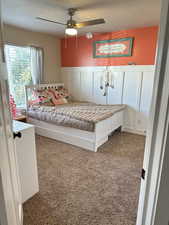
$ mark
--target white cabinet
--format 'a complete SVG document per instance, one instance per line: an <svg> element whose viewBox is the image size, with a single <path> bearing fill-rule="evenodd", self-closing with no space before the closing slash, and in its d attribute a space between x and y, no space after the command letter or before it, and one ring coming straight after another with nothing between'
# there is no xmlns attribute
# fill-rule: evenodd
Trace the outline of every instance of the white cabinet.
<svg viewBox="0 0 169 225"><path fill-rule="evenodd" d="M13 121L13 132L18 133L18 132L22 133L20 138L16 137L14 140L14 142L17 154L17 160L19 169L19 173L21 188L21 197L22 203L29 199L30 198L39 191L38 177L37 166L36 150L35 143L35 137L34 126L29 124L23 123L24 122Z"/></svg>
<svg viewBox="0 0 169 225"><path fill-rule="evenodd" d="M122 100L123 84L124 76L124 72L116 72L112 70L110 70L109 73L109 77L113 86L108 87L107 100L107 104L122 104Z"/></svg>

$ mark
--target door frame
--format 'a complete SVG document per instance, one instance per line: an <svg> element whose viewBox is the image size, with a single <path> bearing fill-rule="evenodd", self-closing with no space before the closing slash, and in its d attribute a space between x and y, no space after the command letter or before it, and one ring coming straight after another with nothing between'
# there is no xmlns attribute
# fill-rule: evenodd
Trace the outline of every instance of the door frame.
<svg viewBox="0 0 169 225"><path fill-rule="evenodd" d="M0 225L22 225L23 216L22 211L21 197L19 177L17 161L16 160L16 153L14 147L12 127L12 123L10 114L9 109L9 104L8 97L9 95L7 81L7 73L5 59L4 51L3 32L2 10L1 0L0 1Z"/></svg>
<svg viewBox="0 0 169 225"><path fill-rule="evenodd" d="M21 194L20 189L20 184L18 178L18 169L16 159L16 155L14 150L13 139L12 126L9 110L6 91L7 89L7 81L4 74L6 73L5 67L5 63L0 63L0 198L1 202L0 207L0 222L3 225L22 225L22 207L20 195ZM0 61L2 56L0 52ZM1 52L1 46L0 49Z"/></svg>
<svg viewBox="0 0 169 225"><path fill-rule="evenodd" d="M150 117L150 121L147 133L145 152L146 157L144 158L143 167L146 172L145 180L142 180L141 184L139 204L138 208L137 225L159 225L168 224L168 217L165 215L168 214L166 206L169 206L169 201L168 197L161 192L168 189L165 187L169 187L169 182L165 182L167 173L167 159L169 158L169 154L167 148L169 137L169 129L168 125L169 121L169 101L168 103L169 95L169 88L166 86L169 82L169 68L167 68L167 64L169 65L169 0L163 0L162 5L160 27L159 36L158 49L155 74L155 79L151 109ZM165 216L164 224L161 222L163 217L161 216ZM13 225L18 225L18 223L13 222Z"/></svg>
<svg viewBox="0 0 169 225"><path fill-rule="evenodd" d="M169 82L169 67L168 69L167 64L169 65L169 4L169 0L162 0L161 15L160 22L160 26L158 38L158 43L156 63L155 74L155 79L153 91L153 95L151 107L149 128L148 126L147 134L143 167L146 172L145 179L141 180L140 195L138 209L137 221L136 225L156 225L163 224L159 218L162 219L161 214L158 217L158 223L157 220L157 215L161 211L160 207L162 207L164 199L160 198L160 189L166 189L164 182L162 188L161 183L164 171L164 159L167 154L167 141L168 127L167 123L169 115L168 114L169 104L168 100L169 96L169 88L166 86ZM163 207L163 217L164 213L168 214L165 209L168 209ZM168 225L168 221L164 224Z"/></svg>

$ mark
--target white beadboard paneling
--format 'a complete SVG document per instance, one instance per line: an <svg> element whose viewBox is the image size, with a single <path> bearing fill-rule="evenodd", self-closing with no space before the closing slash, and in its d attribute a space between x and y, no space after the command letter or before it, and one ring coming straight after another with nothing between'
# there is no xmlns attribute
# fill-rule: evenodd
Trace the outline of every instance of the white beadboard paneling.
<svg viewBox="0 0 169 225"><path fill-rule="evenodd" d="M74 100L81 101L81 76L80 71L74 71L73 73L69 73L68 89L70 93Z"/></svg>
<svg viewBox="0 0 169 225"><path fill-rule="evenodd" d="M112 76L113 82L114 84L114 88L110 87L108 88L107 103L108 104L122 104L122 100L123 86L124 76L124 72L115 72L112 70L111 69L109 75Z"/></svg>
<svg viewBox="0 0 169 225"><path fill-rule="evenodd" d="M139 112L137 112L136 127L136 129L142 131L144 134L146 131L149 118L149 114L151 102L153 90L154 78L154 71L144 71L142 75L143 75L142 78L141 90L140 99L140 105Z"/></svg>
<svg viewBox="0 0 169 225"><path fill-rule="evenodd" d="M149 71L151 72L145 72L143 73L142 86L141 96L140 103L140 111L144 113L147 117L149 114L149 113L151 102L153 90L154 78L154 71Z"/></svg>
<svg viewBox="0 0 169 225"><path fill-rule="evenodd" d="M152 72L155 68L155 66L153 65L126 65L122 66L95 66L75 67L62 67L61 70L64 71L83 71L81 70L88 71L86 70L91 71L103 71L107 69L108 70L119 71L128 72L126 71L131 72L129 71L134 72L132 71L139 72L149 72L147 71Z"/></svg>
<svg viewBox="0 0 169 225"><path fill-rule="evenodd" d="M125 110L124 117L124 128L126 128L132 130L136 130L136 126L135 126L137 119L137 115L136 110L131 107L127 105Z"/></svg>
<svg viewBox="0 0 169 225"><path fill-rule="evenodd" d="M70 73L69 71L62 71L61 74L61 81L64 85L67 90L69 86L69 83L70 75L69 77Z"/></svg>
<svg viewBox="0 0 169 225"><path fill-rule="evenodd" d="M143 112L137 111L136 115L136 119L135 130L142 132L144 135L146 132L147 125L148 119L148 118Z"/></svg>
<svg viewBox="0 0 169 225"><path fill-rule="evenodd" d="M123 104L126 104L135 109L135 110L139 110L139 105L140 89L142 76L142 72L125 72L124 84L123 97Z"/></svg>
<svg viewBox="0 0 169 225"><path fill-rule="evenodd" d="M125 104L127 105L124 117L125 118L124 129L137 133L145 133L146 129L152 94L154 75L154 66L141 66L133 65L131 66L120 66L98 67L70 67L61 69L62 76L61 80L65 85L73 96L75 100L89 101L94 102L100 104ZM104 75L106 72L111 71L114 76L114 84L115 88L113 89L109 87L107 91L107 96L103 96L103 93L100 89L100 77Z"/></svg>
<svg viewBox="0 0 169 225"><path fill-rule="evenodd" d="M136 129L137 115L138 110L139 111L140 96L141 86L142 76L142 72L137 72L137 71L135 72L125 72L124 84L123 95L123 104L125 104L127 105L126 112L124 118L124 122L126 127L132 129Z"/></svg>
<svg viewBox="0 0 169 225"><path fill-rule="evenodd" d="M152 72L154 70L155 66L153 65L127 65L125 66L109 66L107 67L109 70L125 72L149 72L147 71Z"/></svg>
<svg viewBox="0 0 169 225"><path fill-rule="evenodd" d="M104 90L103 92L100 88L100 84L101 84L100 82L101 78L104 74L106 72L102 71L97 71L95 72L94 73L94 88L93 93L94 91L94 97L93 99L95 103L100 104L106 104L106 101L107 97L103 95Z"/></svg>
<svg viewBox="0 0 169 225"><path fill-rule="evenodd" d="M81 100L84 101L88 101L92 102L93 100L93 76L94 76L92 71L83 71L85 70L81 71L81 86L80 84L81 91L80 89L81 95Z"/></svg>

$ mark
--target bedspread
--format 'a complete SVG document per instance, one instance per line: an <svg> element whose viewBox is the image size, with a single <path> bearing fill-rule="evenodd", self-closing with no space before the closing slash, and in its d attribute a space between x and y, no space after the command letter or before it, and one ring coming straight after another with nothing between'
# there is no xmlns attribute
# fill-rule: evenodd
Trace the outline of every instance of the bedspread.
<svg viewBox="0 0 169 225"><path fill-rule="evenodd" d="M53 106L33 106L28 109L28 116L33 118L51 123L58 125L76 128L79 129L89 131L94 131L96 123L110 117L114 114L125 109L125 105L101 105L90 103L70 103L68 104Z"/></svg>

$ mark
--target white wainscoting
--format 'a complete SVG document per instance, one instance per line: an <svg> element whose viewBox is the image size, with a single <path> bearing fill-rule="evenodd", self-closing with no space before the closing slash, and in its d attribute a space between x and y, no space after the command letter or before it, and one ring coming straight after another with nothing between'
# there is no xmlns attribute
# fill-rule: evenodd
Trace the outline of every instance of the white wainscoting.
<svg viewBox="0 0 169 225"><path fill-rule="evenodd" d="M145 134L147 125L150 107L153 88L154 76L154 66L133 66L120 66L98 67L62 67L61 72L61 80L65 85L65 86L73 97L74 100L83 101L87 101L94 102L100 104L127 104L124 120L124 130L135 133L141 134ZM113 88L108 87L106 91L106 95L104 97L104 90L100 90L101 81L101 77L107 76L105 75L110 72L113 79Z"/></svg>

